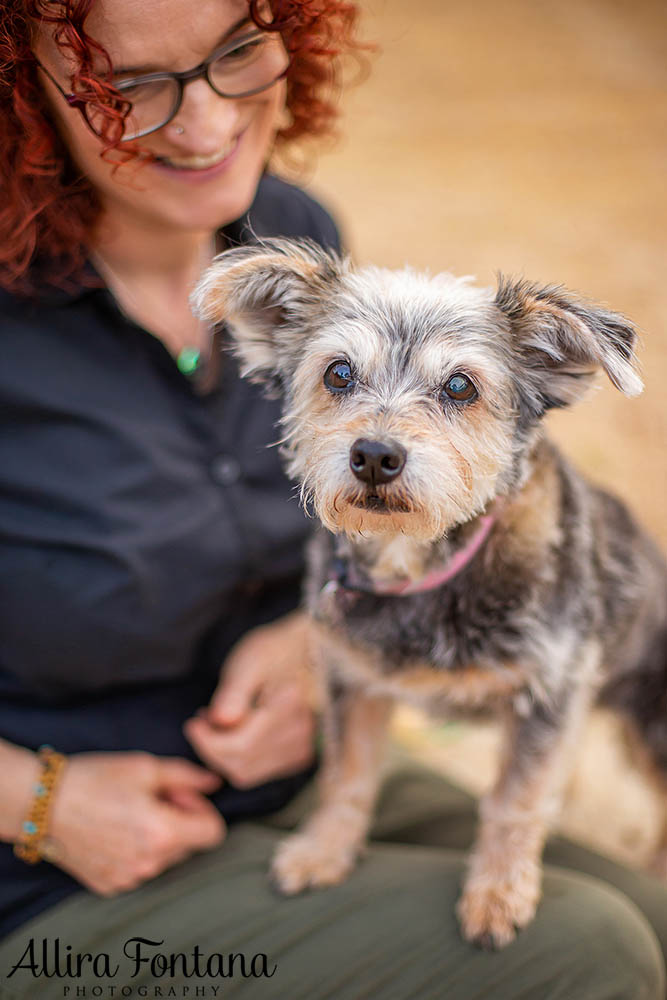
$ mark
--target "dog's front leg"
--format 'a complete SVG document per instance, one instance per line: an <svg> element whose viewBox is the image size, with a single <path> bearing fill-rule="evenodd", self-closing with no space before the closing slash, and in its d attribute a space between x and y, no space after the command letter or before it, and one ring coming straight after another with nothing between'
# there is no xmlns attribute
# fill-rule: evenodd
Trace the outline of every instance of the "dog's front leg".
<svg viewBox="0 0 667 1000"><path fill-rule="evenodd" d="M536 703L526 718L508 713L504 749L496 787L480 804L480 825L458 909L463 937L485 948L502 948L513 940L517 930L526 926L534 917L541 892L541 854L550 825L558 813L575 743L580 733L590 698L584 686L563 695L560 706L548 708Z"/></svg>
<svg viewBox="0 0 667 1000"><path fill-rule="evenodd" d="M323 715L323 759L319 776L319 804L300 830L287 838L279 846L272 862L271 875L277 887L285 894L293 894L307 887L324 887L341 883L351 870L365 842L379 785L385 734L393 701L385 697L369 695L362 690L335 682L329 684Z"/></svg>

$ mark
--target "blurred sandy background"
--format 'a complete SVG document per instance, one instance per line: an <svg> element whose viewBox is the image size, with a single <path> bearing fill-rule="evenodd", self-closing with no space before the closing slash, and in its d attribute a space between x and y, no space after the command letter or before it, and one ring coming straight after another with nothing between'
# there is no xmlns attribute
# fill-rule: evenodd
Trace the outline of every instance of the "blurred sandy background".
<svg viewBox="0 0 667 1000"><path fill-rule="evenodd" d="M628 401L607 384L576 409L550 418L551 434L590 477L624 496L666 550L667 336L667 4L662 0L529 0L448 2L444 0L364 0L363 36L379 44L369 79L344 97L341 141L320 153L308 187L333 210L357 259L390 266L410 265L476 275L482 283L493 283L496 270L567 285L630 316L642 331L641 361L646 387L643 397ZM640 861L655 834L655 801L625 768L608 719L596 719L587 738L564 823L566 830L630 861ZM401 710L396 721L396 734L419 755L479 791L491 781L497 734L493 727L435 726Z"/></svg>

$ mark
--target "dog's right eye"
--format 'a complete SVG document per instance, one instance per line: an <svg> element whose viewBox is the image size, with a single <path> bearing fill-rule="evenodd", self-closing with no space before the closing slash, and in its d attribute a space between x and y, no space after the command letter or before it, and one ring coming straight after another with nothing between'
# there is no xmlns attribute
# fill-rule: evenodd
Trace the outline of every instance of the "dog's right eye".
<svg viewBox="0 0 667 1000"><path fill-rule="evenodd" d="M343 392L350 389L355 385L354 380L349 362L338 360L329 365L324 374L323 380L326 387L333 392Z"/></svg>

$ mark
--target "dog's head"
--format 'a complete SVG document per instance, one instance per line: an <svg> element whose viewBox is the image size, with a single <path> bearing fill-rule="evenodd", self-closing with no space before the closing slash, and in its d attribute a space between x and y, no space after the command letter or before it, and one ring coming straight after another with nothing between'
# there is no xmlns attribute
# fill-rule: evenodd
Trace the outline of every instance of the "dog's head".
<svg viewBox="0 0 667 1000"><path fill-rule="evenodd" d="M217 258L192 296L196 313L212 323L226 321L233 335L244 375L283 395L284 448L290 474L301 482L304 497L312 499L318 516L331 531L352 534L399 532L432 541L481 512L492 498L516 485L525 473L525 463L540 420L548 408L568 406L581 396L600 367L626 395L637 395L643 387L634 367L634 330L621 316L583 303L564 290L501 278L497 292L475 287L468 278L354 267L348 262L308 241L270 240L258 246L228 250Z"/></svg>

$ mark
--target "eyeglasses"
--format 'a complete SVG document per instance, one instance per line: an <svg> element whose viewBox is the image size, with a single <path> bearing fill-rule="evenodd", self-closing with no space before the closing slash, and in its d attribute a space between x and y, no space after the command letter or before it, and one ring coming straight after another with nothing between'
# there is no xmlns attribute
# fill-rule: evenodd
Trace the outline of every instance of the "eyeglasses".
<svg viewBox="0 0 667 1000"><path fill-rule="evenodd" d="M204 77L215 93L224 98L235 99L253 96L269 88L286 75L291 60L277 32L256 31L229 42L217 49L203 62L193 69L182 72L159 72L113 81L113 85L130 105L121 142L126 142L145 136L165 126L176 116L181 106L186 83ZM78 109L91 131L100 138L103 134L106 120L103 106L75 93L66 93L47 68L37 61L39 65L71 107Z"/></svg>

